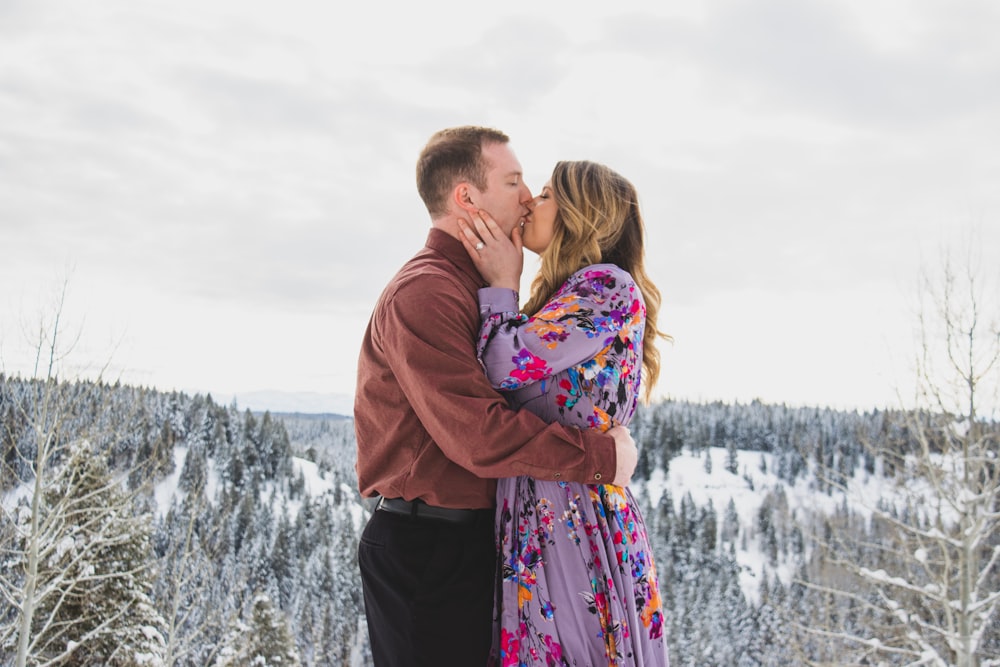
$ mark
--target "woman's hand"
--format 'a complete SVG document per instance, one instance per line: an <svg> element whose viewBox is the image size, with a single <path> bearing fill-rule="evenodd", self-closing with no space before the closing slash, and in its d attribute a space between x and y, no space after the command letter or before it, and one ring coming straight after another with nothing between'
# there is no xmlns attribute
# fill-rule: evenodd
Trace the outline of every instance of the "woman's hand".
<svg viewBox="0 0 1000 667"><path fill-rule="evenodd" d="M473 217L474 229L465 220L459 219L460 239L483 278L492 287L501 287L519 291L520 287L520 278L523 268L523 252L520 227L515 227L510 238L506 236L490 215L480 209Z"/></svg>

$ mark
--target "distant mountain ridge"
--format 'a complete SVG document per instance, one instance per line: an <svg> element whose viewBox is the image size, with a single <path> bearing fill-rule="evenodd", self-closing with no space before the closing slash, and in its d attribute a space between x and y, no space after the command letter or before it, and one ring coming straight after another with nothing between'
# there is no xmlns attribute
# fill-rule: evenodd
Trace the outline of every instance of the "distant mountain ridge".
<svg viewBox="0 0 1000 667"><path fill-rule="evenodd" d="M225 406L235 400L240 409L249 409L254 412L268 412L284 414L319 415L353 417L353 396L349 394L310 392L292 392L273 390L257 390L226 394L213 394L213 400Z"/></svg>

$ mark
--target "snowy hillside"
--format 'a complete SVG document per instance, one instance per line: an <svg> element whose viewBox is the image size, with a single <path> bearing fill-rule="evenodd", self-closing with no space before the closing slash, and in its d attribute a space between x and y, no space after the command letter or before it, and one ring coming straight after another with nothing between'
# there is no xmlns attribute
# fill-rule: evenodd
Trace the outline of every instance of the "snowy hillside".
<svg viewBox="0 0 1000 667"><path fill-rule="evenodd" d="M776 474L775 456L770 453L751 451L736 451L735 473L725 468L729 454L725 448L712 447L699 454L683 451L670 461L668 473L660 467L653 471L648 481L639 481L634 485L636 493L647 496L654 507L668 489L676 510L682 497L688 493L697 507L712 505L720 516L731 501L738 516L740 529L747 538L740 541L734 553L741 568L740 575L741 588L750 601L760 602L760 587L764 570L779 577L783 583L791 585L797 564L786 558L775 567L770 567L761 542L761 533L755 529L764 500L770 494L779 493L787 499L788 509L792 516L800 517L811 514L832 515L846 498L841 492L819 493L814 477L799 478L791 485ZM865 505L852 504L852 499L866 499L873 504L880 498L893 498L895 494L884 479L859 471L849 482L848 504L860 513L865 514ZM723 527L720 520L717 535L721 542Z"/></svg>
<svg viewBox="0 0 1000 667"><path fill-rule="evenodd" d="M366 667L369 650L356 556L366 505L356 492L354 422L342 416L262 414L205 397L86 383L44 386L0 378L0 446L11 475L3 478L0 581L8 600L24 595L28 569L23 561L35 511L55 550L37 563L38 612L84 650L99 651L123 635L147 637L146 653L174 667L229 667L256 662L314 667ZM666 401L643 409L630 424L640 452L633 490L645 518L660 582L672 666L749 667L819 664L914 664L925 656L947 656L958 634L947 628L948 619L966 613L970 646L984 665L999 664L1000 530L995 530L1000 483L973 493L961 486L965 469L987 483L997 475L995 430L970 429L966 446L977 458L937 453L967 432L901 415L768 405ZM131 590L144 613L141 627L128 615L113 618L101 642L85 640L87 627L77 611L52 606L53 597L85 592L113 605L114 596ZM85 552L85 571L102 573L98 581L127 580L126 585L91 593L92 577L69 578L59 560L91 545L111 544L129 535L128 571L119 571L126 554ZM116 508L94 503L74 516L101 516L100 533L81 541L78 525L60 516L61 498L94 499L80 484L96 485L118 499ZM9 664L19 616L11 606L0 610L0 664ZM93 445L93 471L84 479L68 463L73 446L84 434ZM31 496L37 442L50 447L37 511ZM949 564L965 553L978 574L965 598ZM934 433L933 453L921 462L914 434ZM55 418L44 422L34 404L44 397ZM887 660L881 646L918 646Z"/></svg>
<svg viewBox="0 0 1000 667"><path fill-rule="evenodd" d="M349 497L356 495L354 488L342 482L336 482L329 473L321 470L315 462L299 457L291 457L293 468L293 475L303 480L305 496L314 501L333 494L337 484L340 493ZM185 495L178 486L188 451L187 447L179 446L173 450L174 470L154 486L153 495L155 500L157 516L162 519L171 506ZM263 490L274 512L283 506L291 516L297 515L302 509L302 498L286 498L275 485L269 485ZM205 492L207 497L214 498L219 487L220 480L214 459L209 458ZM361 502L356 502L351 507L354 524L359 530L366 518L365 510ZM20 495L24 495L23 489Z"/></svg>

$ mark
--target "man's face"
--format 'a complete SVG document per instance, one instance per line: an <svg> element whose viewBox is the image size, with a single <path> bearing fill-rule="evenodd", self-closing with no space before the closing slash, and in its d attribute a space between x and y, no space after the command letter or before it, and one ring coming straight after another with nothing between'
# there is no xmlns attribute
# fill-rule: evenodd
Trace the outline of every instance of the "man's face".
<svg viewBox="0 0 1000 667"><path fill-rule="evenodd" d="M491 143L483 147L482 154L488 165L486 180L486 189L482 191L470 184L470 194L473 204L489 213L508 237L521 220L529 212L528 205L532 199L530 191L524 183L521 165L507 143Z"/></svg>

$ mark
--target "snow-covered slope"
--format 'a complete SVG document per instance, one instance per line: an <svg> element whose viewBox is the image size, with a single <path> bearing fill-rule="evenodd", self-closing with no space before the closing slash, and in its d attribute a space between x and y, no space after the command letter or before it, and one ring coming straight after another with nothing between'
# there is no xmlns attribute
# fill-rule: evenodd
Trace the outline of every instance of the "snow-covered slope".
<svg viewBox="0 0 1000 667"><path fill-rule="evenodd" d="M668 489L676 510L685 494L689 494L697 507L702 507L711 502L718 516L718 528L721 533L723 515L731 499L739 516L740 533L748 535L747 539L737 541L736 558L742 568L741 581L742 589L749 600L756 601L759 597L759 584L765 567L770 575L778 575L787 585L794 574L794 564L785 559L775 567L768 566L759 533L755 526L762 504L770 493L782 493L787 500L789 513L801 518L810 514L832 514L837 506L844 503L844 494L835 490L828 494L816 489L816 478L812 475L801 476L792 487L775 474L776 466L773 454L753 451L736 451L736 474L726 470L727 451L723 448L710 448L701 454L694 454L686 450L670 461L668 473L659 467L653 471L648 482L636 484L636 490L647 494L654 507ZM895 493L885 478L859 471L848 482L848 504L864 516L867 507L875 504L879 498L892 498ZM706 457L711 457L711 465L706 465Z"/></svg>

